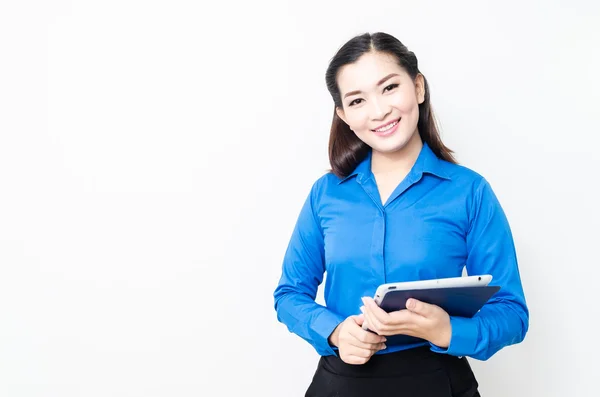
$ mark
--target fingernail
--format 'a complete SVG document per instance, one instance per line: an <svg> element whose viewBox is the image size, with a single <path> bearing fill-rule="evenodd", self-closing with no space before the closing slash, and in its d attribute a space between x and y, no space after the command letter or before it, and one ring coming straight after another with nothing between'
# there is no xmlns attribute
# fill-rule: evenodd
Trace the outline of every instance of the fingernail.
<svg viewBox="0 0 600 397"><path fill-rule="evenodd" d="M415 301L413 299L409 299L407 302L407 307L410 309L414 308L415 304Z"/></svg>
<svg viewBox="0 0 600 397"><path fill-rule="evenodd" d="M388 347L384 344L383 343L383 348L381 349L385 349Z"/></svg>

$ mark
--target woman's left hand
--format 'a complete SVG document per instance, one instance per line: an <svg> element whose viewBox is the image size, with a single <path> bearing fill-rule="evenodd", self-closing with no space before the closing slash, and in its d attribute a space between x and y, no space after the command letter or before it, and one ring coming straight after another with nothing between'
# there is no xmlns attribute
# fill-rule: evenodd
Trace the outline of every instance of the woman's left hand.
<svg viewBox="0 0 600 397"><path fill-rule="evenodd" d="M412 298L407 301L407 309L387 313L378 306L372 298L368 297L362 298L364 305L361 309L363 312L369 329L380 335L385 336L400 334L412 336L424 339L441 348L448 348L451 338L451 328L450 317L443 309L438 306L422 302Z"/></svg>

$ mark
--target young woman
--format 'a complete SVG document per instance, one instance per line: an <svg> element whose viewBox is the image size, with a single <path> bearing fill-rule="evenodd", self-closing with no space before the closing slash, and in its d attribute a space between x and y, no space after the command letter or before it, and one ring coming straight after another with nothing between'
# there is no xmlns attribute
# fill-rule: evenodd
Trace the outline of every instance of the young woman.
<svg viewBox="0 0 600 397"><path fill-rule="evenodd" d="M321 356L318 367L305 396L373 396L385 392L385 396L479 397L477 382L465 357L486 360L503 347L522 342L528 329L529 315L520 278L513 240L507 219L489 183L474 171L456 164L451 151L442 142L435 124L427 81L418 68L417 57L396 39L385 32L356 36L342 46L331 61L326 74L326 83L335 105L329 144L331 171L315 182L301 210L284 258L281 279L274 293L277 317L292 332L309 342ZM464 267L470 275L492 274L492 284L502 287L472 319L450 316L440 307L411 299L403 310L386 314L371 299L378 285L385 283L461 276ZM386 335L412 335L414 342L386 345ZM317 304L314 297L326 271L327 275L324 293L326 306ZM373 333L361 328L364 321Z"/></svg>

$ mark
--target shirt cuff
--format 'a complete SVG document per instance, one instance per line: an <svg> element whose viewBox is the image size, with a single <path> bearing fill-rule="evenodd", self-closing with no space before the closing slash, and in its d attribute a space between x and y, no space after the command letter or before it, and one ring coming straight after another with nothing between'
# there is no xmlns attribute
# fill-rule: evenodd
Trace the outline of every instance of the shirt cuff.
<svg viewBox="0 0 600 397"><path fill-rule="evenodd" d="M478 323L471 318L457 317L450 316L450 320L452 332L450 344L447 349L440 348L440 347L431 343L431 350L439 353L443 353L455 356L468 356L474 354L479 336L478 327Z"/></svg>
<svg viewBox="0 0 600 397"><path fill-rule="evenodd" d="M338 325L345 320L343 317L325 308L321 313L313 325L313 329L320 337L323 342L319 348L317 349L319 354L323 356L330 355L336 355L337 348L329 344L329 337Z"/></svg>

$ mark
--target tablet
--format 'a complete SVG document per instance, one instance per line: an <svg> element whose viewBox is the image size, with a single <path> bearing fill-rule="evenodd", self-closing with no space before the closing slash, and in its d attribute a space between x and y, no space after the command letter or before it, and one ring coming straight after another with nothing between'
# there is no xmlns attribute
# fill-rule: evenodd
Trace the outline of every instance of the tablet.
<svg viewBox="0 0 600 397"><path fill-rule="evenodd" d="M491 275L485 274L487 275L479 275L459 277L434 279L383 284L378 287L375 293L374 300L379 305L390 291L396 291L419 290L428 289L449 288L486 286L493 280Z"/></svg>
<svg viewBox="0 0 600 397"><path fill-rule="evenodd" d="M461 277L446 278L381 284L376 290L374 300L384 311L388 312L406 309L406 301L411 298L442 307L450 315L465 317L472 317L501 287L488 287L492 279L490 274ZM361 326L367 331L368 326L366 322Z"/></svg>
<svg viewBox="0 0 600 397"><path fill-rule="evenodd" d="M500 290L500 286L488 286L436 288L405 290L396 290L388 291L379 303L379 307L386 312L389 312L406 309L406 303L408 299L412 298L441 307L444 310L451 316L470 318L477 314L486 303ZM425 341L415 337L401 334L396 335L386 336L387 341L387 345L422 343ZM363 322L363 328L369 332L374 332L368 329L366 322Z"/></svg>

